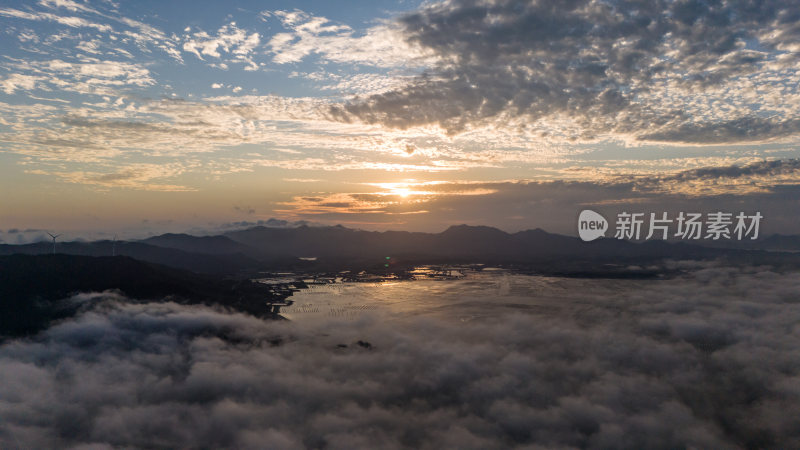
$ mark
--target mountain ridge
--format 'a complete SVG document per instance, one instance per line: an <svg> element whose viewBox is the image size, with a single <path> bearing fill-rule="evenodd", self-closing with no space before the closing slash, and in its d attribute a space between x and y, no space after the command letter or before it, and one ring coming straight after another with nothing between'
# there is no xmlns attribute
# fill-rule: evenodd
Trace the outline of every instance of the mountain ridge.
<svg viewBox="0 0 800 450"><path fill-rule="evenodd" d="M765 237L759 245L770 247L770 251L748 242L744 248L735 248L732 243L703 243L692 241L656 241L634 242L609 238L601 238L591 242L584 242L577 237L551 233L539 228L509 233L493 227L461 224L451 226L439 233L404 231L367 231L339 226L255 227L209 236L196 236L184 233L168 233L136 241L58 242L56 252L91 256L124 255L145 261L203 273L230 274L279 269L336 270L382 267L387 256L393 264L463 263L511 264L544 267L548 264L589 266L594 263L617 264L638 264L667 259L711 259L720 257L785 262L800 259L800 255L791 254L795 240L790 236ZM0 243L0 255L16 253L41 254L53 251L49 242L16 246ZM788 246L784 254L773 249ZM317 258L313 261L301 261L300 258Z"/></svg>

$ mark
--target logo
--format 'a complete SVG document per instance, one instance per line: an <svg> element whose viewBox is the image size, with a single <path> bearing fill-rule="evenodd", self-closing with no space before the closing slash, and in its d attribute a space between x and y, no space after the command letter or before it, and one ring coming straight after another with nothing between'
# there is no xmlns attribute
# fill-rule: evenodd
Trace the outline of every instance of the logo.
<svg viewBox="0 0 800 450"><path fill-rule="evenodd" d="M765 217L759 212L749 214L742 211L737 214L719 211L705 214L698 212L679 212L671 218L669 212L653 213L636 212L632 213L624 211L617 214L614 238L638 241L642 239L681 240L697 240L701 239L720 240L742 240L748 237L752 240L758 239L761 220ZM578 227L580 239L588 242L604 236L610 225L603 216L593 210L582 210L579 216Z"/></svg>
<svg viewBox="0 0 800 450"><path fill-rule="evenodd" d="M608 222L603 216L596 212L591 210L582 210L579 216L578 223L578 230L580 238L584 241L591 241L604 236L606 231L608 230Z"/></svg>

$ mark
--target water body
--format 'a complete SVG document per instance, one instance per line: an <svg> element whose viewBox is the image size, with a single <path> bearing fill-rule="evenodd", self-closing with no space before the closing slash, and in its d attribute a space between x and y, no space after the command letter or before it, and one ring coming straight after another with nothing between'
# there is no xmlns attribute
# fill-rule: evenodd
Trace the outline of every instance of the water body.
<svg viewBox="0 0 800 450"><path fill-rule="evenodd" d="M245 314L195 305L131 302L116 295L30 339L8 341L0 347L0 448L239 448L243 449L474 448L800 448L800 273L779 273L764 267L696 266L684 276L662 280L573 279L519 275L500 271L467 271L457 279L319 284L295 294L293 307L285 310L291 321L262 320Z"/></svg>
<svg viewBox="0 0 800 450"><path fill-rule="evenodd" d="M614 300L625 292L630 292L653 283L653 281L589 279L521 275L502 270L487 270L477 271L463 270L463 277L441 279L420 277L415 280L395 280L379 282L342 282L311 284L291 297L295 304L280 310L283 316L302 325L318 325L330 321L355 320L368 316L387 321L407 321L417 317L429 317L447 321L466 322L511 314L532 314L544 316L579 315L603 314L597 309L620 308L624 302ZM565 301L571 293L588 294Z"/></svg>

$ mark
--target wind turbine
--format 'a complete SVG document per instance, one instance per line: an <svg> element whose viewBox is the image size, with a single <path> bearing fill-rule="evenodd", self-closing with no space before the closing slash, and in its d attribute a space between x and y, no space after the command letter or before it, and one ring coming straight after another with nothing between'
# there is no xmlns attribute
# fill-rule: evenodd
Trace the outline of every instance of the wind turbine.
<svg viewBox="0 0 800 450"><path fill-rule="evenodd" d="M47 234L50 236L51 236L53 243L53 254L55 254L56 246L56 238L62 235L60 234L53 234L48 232Z"/></svg>

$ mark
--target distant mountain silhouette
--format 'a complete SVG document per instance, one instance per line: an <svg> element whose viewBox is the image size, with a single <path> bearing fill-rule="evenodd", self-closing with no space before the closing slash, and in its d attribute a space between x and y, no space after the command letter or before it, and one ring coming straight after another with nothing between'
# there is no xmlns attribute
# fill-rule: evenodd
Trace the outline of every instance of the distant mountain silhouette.
<svg viewBox="0 0 800 450"><path fill-rule="evenodd" d="M562 276L601 277L639 277L660 276L668 272L666 260L692 260L723 259L733 264L769 264L796 270L800 265L800 252L750 249L718 248L681 242L652 241L639 243L603 238L590 242L537 229L510 234L491 227L459 225L438 233L388 231L380 232L349 229L341 226L284 228L256 227L216 236L199 237L183 234L167 234L136 242L116 242L116 256L111 257L113 243L109 241L57 243L57 255L51 255L53 244L45 242L23 245L0 245L0 262L0 333L13 334L35 331L55 319L74 313L74 307L66 306L59 300L77 292L117 289L134 298L151 299L170 297L186 301L224 305L257 314L263 313L265 300L281 293L246 279L266 270L325 272L347 270L379 272L399 272L414 265L478 263L511 267L521 271ZM765 248L784 250L800 249L798 237L775 235L756 244ZM241 282L220 277L238 273Z"/></svg>
<svg viewBox="0 0 800 450"><path fill-rule="evenodd" d="M357 270L384 267L385 257L391 257L392 269L415 264L445 263L480 263L521 266L547 273L586 272L599 264L614 265L639 265L667 259L702 259L725 258L741 262L793 264L800 258L800 254L766 252L800 250L800 237L777 235L753 242L737 241L715 243L703 241L671 242L657 240L640 243L607 238L586 242L574 237L550 233L540 229L509 233L491 227L455 225L440 233L389 231L382 232L357 230L341 226L257 227L230 232L217 236L194 236L186 234L166 234L135 242L117 242L116 254L201 273L220 274L250 273L261 270L306 270L310 271ZM110 255L113 248L110 240L89 243L67 242L58 244L57 251L63 253L96 256ZM0 245L0 254L24 253L31 254L51 253L52 247L49 242L18 246ZM317 258L313 261L300 260L309 257Z"/></svg>
<svg viewBox="0 0 800 450"><path fill-rule="evenodd" d="M790 235L774 234L769 236L760 238L755 240L747 239L739 240L735 239L729 240L706 240L698 241L699 245L718 248L736 248L741 249L764 250L778 252L800 252L800 235Z"/></svg>
<svg viewBox="0 0 800 450"><path fill-rule="evenodd" d="M567 257L594 260L599 259L610 260L631 258L708 257L729 254L727 250L715 249L689 244L674 244L661 241L653 241L641 244L613 239L601 239L591 242L584 242L575 237L553 234L540 229L524 231L512 234L491 227L479 226L457 225L437 234L427 233L390 231L382 232L355 230L339 226L331 227L301 227L289 229L280 229L261 227L227 233L227 237L252 249L249 255L260 258L314 256L322 258L379 258L383 256L395 256L416 259L432 258L438 261L449 258L462 262L467 260L493 262L522 262L548 260Z"/></svg>
<svg viewBox="0 0 800 450"><path fill-rule="evenodd" d="M191 253L224 255L242 254L248 252L248 247L225 236L195 236L187 234L179 234L170 233L148 238L141 241L143 243L160 247L176 249Z"/></svg>
<svg viewBox="0 0 800 450"><path fill-rule="evenodd" d="M758 243L756 248L773 251L791 251L796 252L800 251L800 236L796 235L787 235L775 234L768 237L762 241L753 241Z"/></svg>
<svg viewBox="0 0 800 450"><path fill-rule="evenodd" d="M211 239L182 235L193 239L184 239L199 242L194 246L187 244L170 244L171 240L167 238L162 239L150 238L159 242L159 246L143 242L118 241L115 245L112 241L80 242L58 242L56 248L57 253L90 256L111 256L113 251L120 256L128 256L139 260L201 273L218 274L228 274L250 269L258 265L258 261L248 257L241 253L217 251L221 241L228 239L220 235ZM45 254L52 253L52 243L42 242L32 244L16 245L0 244L0 255L23 254ZM194 248L195 253L187 249Z"/></svg>
<svg viewBox="0 0 800 450"><path fill-rule="evenodd" d="M51 255L18 255L0 256L0 335L18 335L37 331L53 320L69 316L75 312L80 305L62 301L68 297L79 292L100 292L111 289L116 290L133 299L159 301L167 298L183 303L196 303L225 306L256 315L272 317L265 307L265 301L285 298L289 292L246 280L229 280L211 275L204 275L147 263L123 256L93 257L61 254Z"/></svg>

